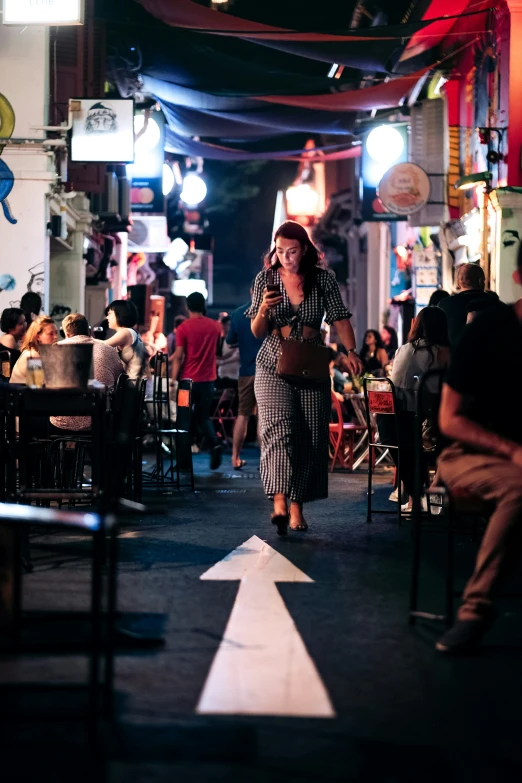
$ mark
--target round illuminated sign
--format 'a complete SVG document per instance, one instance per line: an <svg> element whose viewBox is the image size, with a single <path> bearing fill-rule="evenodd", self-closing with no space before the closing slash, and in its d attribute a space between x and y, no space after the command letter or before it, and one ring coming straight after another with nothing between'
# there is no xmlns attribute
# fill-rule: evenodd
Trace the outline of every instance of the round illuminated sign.
<svg viewBox="0 0 522 783"><path fill-rule="evenodd" d="M399 163L389 169L382 178L378 187L378 195L387 210L398 215L410 215L416 213L427 204L430 194L430 183L428 175L420 166L412 163Z"/></svg>
<svg viewBox="0 0 522 783"><path fill-rule="evenodd" d="M399 159L403 152L405 144L403 135L393 126L382 125L373 129L368 135L366 142L366 149L369 155L373 160L381 165L390 166Z"/></svg>

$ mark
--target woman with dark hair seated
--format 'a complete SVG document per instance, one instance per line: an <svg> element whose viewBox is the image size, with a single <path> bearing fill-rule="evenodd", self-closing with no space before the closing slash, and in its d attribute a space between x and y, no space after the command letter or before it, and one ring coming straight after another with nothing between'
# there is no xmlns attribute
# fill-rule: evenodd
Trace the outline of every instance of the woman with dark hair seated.
<svg viewBox="0 0 522 783"><path fill-rule="evenodd" d="M380 333L376 330L372 329L368 329L365 333L363 340L363 344L360 351L360 358L363 363L365 372L374 375L383 375L385 367L388 363L388 356L383 343Z"/></svg>
<svg viewBox="0 0 522 783"><path fill-rule="evenodd" d="M396 330L392 327L388 325L384 325L380 330L380 334L389 362L393 361L396 352L398 348L398 338Z"/></svg>
<svg viewBox="0 0 522 783"><path fill-rule="evenodd" d="M27 327L25 312L20 308L7 308L2 313L0 324L1 330L5 333L0 339L0 352L2 349L8 349L9 353L4 352L1 362L2 366L2 373L5 378L9 377L21 354L20 343L26 333Z"/></svg>
<svg viewBox="0 0 522 783"><path fill-rule="evenodd" d="M149 377L148 359L149 355L145 345L135 328L138 320L138 312L133 302L129 300L115 300L107 307L106 312L109 328L115 330L115 334L106 340L105 343L118 349L126 372L130 379Z"/></svg>
<svg viewBox="0 0 522 783"><path fill-rule="evenodd" d="M27 329L26 317L24 311L19 308L6 308L2 313L0 323L0 327L4 334L0 339L0 345L10 350L20 350L20 342L25 334Z"/></svg>
<svg viewBox="0 0 522 783"><path fill-rule="evenodd" d="M414 423L416 403L416 392L419 378L429 370L443 368L449 365L450 355L446 314L438 307L426 307L419 312L412 325L407 343L400 347L395 356L391 377L396 389L397 403L397 427L400 435L401 463L401 478L407 493L412 496L414 487L415 451ZM377 415L377 422L381 442L392 445L397 445L395 423L390 415ZM434 378L431 389L428 381L427 392L435 394L439 388L437 382ZM396 465L398 460L397 450L392 450L391 453ZM425 416L429 417L430 405Z"/></svg>
<svg viewBox="0 0 522 783"><path fill-rule="evenodd" d="M286 535L288 524L292 530L305 531L308 526L303 515L303 503L326 498L328 494L328 452L331 388L328 376L323 382L293 381L278 375L277 368L283 340L295 340L317 346L322 346L321 325L324 317L328 324L333 324L348 353L347 360L351 373L360 374L361 364L355 353L355 340L350 321L350 313L343 303L335 275L319 266L320 256L304 227L294 221L287 221L278 228L274 237L275 243L265 260L265 269L256 276L251 306L245 314L252 319L253 336L264 341L256 359L255 394L258 406L261 438L261 474L266 495L274 501L272 518L279 535Z"/></svg>

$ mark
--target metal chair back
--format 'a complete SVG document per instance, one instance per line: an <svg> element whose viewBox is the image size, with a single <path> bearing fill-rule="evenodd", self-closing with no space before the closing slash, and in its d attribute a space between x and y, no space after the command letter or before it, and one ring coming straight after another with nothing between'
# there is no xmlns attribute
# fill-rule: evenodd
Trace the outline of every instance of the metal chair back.
<svg viewBox="0 0 522 783"><path fill-rule="evenodd" d="M368 462L368 488L367 523L371 522L373 513L384 514L394 513L393 511L374 509L372 505L373 485L373 473L376 462L375 455L378 450L384 450L384 454L391 449L397 451L397 482L399 489L398 508L397 513L399 526L401 522L401 488L399 434L396 415L397 411L397 399L395 386L390 378L380 378L365 376L363 380L363 384L368 434L368 445L369 449ZM395 444L388 444L376 441L376 436L378 432L377 415L391 416L394 418L395 434Z"/></svg>

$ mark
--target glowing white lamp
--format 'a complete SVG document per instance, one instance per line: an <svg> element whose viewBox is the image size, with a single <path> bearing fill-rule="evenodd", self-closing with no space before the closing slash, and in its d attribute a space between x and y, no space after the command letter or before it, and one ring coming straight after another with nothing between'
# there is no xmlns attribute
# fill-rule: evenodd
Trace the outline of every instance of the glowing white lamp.
<svg viewBox="0 0 522 783"><path fill-rule="evenodd" d="M371 158L381 165L389 167L395 163L400 157L404 149L404 140L402 134L393 126L382 125L373 129L368 135L366 142L366 149Z"/></svg>
<svg viewBox="0 0 522 783"><path fill-rule="evenodd" d="M204 200L207 194L207 187L200 175L188 173L183 180L183 188L180 197L188 206L195 206Z"/></svg>
<svg viewBox="0 0 522 783"><path fill-rule="evenodd" d="M166 163L164 163L163 168L163 179L162 188L164 196L168 196L172 190L174 186L175 182L175 176L173 171L171 167Z"/></svg>

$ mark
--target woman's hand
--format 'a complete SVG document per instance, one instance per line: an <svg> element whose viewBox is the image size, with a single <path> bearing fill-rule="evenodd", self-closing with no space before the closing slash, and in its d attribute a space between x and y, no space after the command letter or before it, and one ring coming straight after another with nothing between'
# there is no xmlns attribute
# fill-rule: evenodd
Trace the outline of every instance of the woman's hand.
<svg viewBox="0 0 522 783"><path fill-rule="evenodd" d="M262 301L261 306L265 311L280 304L283 300L282 294L278 291L270 291L265 288Z"/></svg>

